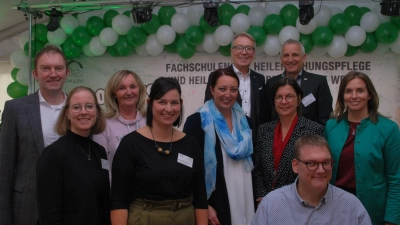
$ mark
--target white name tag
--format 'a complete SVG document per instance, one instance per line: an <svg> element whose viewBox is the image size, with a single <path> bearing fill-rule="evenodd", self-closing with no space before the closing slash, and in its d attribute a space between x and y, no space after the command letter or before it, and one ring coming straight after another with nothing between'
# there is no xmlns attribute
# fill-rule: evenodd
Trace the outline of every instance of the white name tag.
<svg viewBox="0 0 400 225"><path fill-rule="evenodd" d="M304 107L306 107L312 103L316 101L316 100L312 93L311 93L302 99L302 104L303 102Z"/></svg>
<svg viewBox="0 0 400 225"><path fill-rule="evenodd" d="M193 158L186 156L180 153L178 154L178 158L177 162L189 167L192 168L193 164Z"/></svg>
<svg viewBox="0 0 400 225"><path fill-rule="evenodd" d="M101 159L102 169L105 169L109 171L110 170L109 165L109 164L108 160L104 159Z"/></svg>

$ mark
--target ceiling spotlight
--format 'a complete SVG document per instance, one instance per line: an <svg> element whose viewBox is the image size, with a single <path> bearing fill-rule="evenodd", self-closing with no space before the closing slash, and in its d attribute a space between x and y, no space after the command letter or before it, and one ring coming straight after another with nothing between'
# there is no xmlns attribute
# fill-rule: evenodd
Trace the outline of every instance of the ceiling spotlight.
<svg viewBox="0 0 400 225"><path fill-rule="evenodd" d="M152 18L152 11L151 7L147 6L143 7L135 7L135 5L131 11L133 18L134 22L137 23L144 23L149 22Z"/></svg>
<svg viewBox="0 0 400 225"><path fill-rule="evenodd" d="M218 6L219 6L218 2L214 2L210 1L208 2L203 2L204 12L204 18L207 23L211 26L213 27L217 26L218 22Z"/></svg>
<svg viewBox="0 0 400 225"><path fill-rule="evenodd" d="M299 0L299 21L302 25L306 25L313 19L314 15L314 10L313 6L314 4L314 0Z"/></svg>
<svg viewBox="0 0 400 225"><path fill-rule="evenodd" d="M399 10L400 12L400 0L382 0L381 4L380 2L381 8L381 14L387 16L398 16L400 15Z"/></svg>
<svg viewBox="0 0 400 225"><path fill-rule="evenodd" d="M51 11L46 10L45 13L46 15L50 17L49 23L48 23L47 27L48 31L52 32L58 29L59 27L58 17L64 16L62 12L57 10L54 8L53 7Z"/></svg>

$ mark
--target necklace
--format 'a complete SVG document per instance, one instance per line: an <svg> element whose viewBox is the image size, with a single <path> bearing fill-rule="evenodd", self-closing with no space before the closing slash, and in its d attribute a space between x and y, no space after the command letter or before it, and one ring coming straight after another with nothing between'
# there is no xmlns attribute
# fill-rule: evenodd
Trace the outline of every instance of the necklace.
<svg viewBox="0 0 400 225"><path fill-rule="evenodd" d="M89 154L85 154L87 153L77 144L78 148L88 157L88 160L91 160L90 153L91 153L90 144L89 145Z"/></svg>
<svg viewBox="0 0 400 225"><path fill-rule="evenodd" d="M352 127L352 126L350 122L349 121L349 125L352 131L352 133L353 137L356 133L357 123L355 128Z"/></svg>
<svg viewBox="0 0 400 225"><path fill-rule="evenodd" d="M155 139L154 135L152 131L152 129L150 126L150 130L155 144L155 148L157 151L158 152L163 155L169 155L172 151L172 145L173 131L173 127L172 130L170 145L170 149L164 150L158 145Z"/></svg>

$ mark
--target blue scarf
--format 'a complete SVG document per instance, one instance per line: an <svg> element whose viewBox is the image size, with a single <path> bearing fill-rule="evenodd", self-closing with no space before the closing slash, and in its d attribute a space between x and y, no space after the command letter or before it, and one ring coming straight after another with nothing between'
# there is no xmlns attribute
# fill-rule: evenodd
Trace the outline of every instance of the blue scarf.
<svg viewBox="0 0 400 225"><path fill-rule="evenodd" d="M224 149L229 157L235 160L239 160L243 159L246 171L251 172L254 167L251 156L253 152L252 133L244 113L242 109L236 101L231 110L232 114L233 135L230 131L228 125L225 119L216 107L213 98L205 103L202 107L197 110L200 111L202 128L205 132L204 147L205 180L207 192L207 198L209 198L212 192L215 190L217 161L215 150L216 141L215 132L216 132L220 141L222 146L222 150Z"/></svg>

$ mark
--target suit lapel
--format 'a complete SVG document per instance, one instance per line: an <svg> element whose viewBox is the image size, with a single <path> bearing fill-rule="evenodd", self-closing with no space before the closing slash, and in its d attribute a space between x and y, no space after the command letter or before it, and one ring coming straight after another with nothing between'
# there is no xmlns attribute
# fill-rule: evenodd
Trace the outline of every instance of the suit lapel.
<svg viewBox="0 0 400 225"><path fill-rule="evenodd" d="M44 148L44 144L42 128L41 123L40 108L38 92L36 92L30 96L27 100L26 108L26 112L31 130L32 134L33 135L36 147L38 150L40 154Z"/></svg>
<svg viewBox="0 0 400 225"><path fill-rule="evenodd" d="M257 120L257 106L258 98L257 100L258 95L256 94L258 91L257 81L252 71L250 69L250 77L251 95L251 117L253 122L253 129L257 129L257 127L254 127L254 123L255 125L257 123L256 118Z"/></svg>
<svg viewBox="0 0 400 225"><path fill-rule="evenodd" d="M302 71L301 80L301 89L303 90L303 94L304 94L303 98L308 95L307 89L310 81L308 79L308 73L304 70Z"/></svg>

